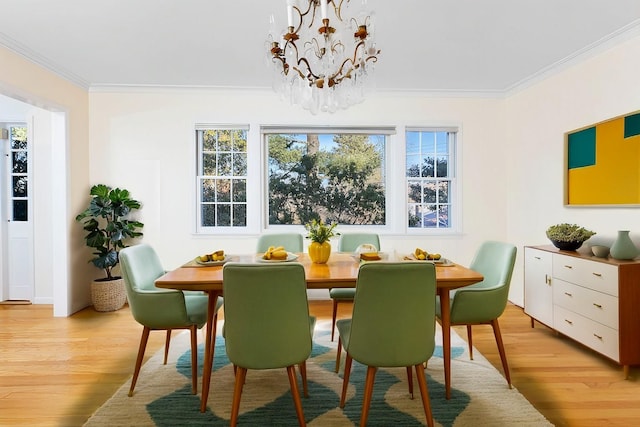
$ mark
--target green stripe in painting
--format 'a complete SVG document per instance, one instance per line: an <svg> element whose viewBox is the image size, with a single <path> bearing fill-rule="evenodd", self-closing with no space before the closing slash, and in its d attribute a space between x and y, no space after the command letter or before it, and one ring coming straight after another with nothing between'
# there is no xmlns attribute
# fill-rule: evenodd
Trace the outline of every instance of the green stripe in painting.
<svg viewBox="0 0 640 427"><path fill-rule="evenodd" d="M631 115L624 118L624 138L632 137L633 136L640 135L640 113L636 113L638 114Z"/></svg>
<svg viewBox="0 0 640 427"><path fill-rule="evenodd" d="M592 127L568 135L568 169L576 168L595 165L596 157L596 127Z"/></svg>

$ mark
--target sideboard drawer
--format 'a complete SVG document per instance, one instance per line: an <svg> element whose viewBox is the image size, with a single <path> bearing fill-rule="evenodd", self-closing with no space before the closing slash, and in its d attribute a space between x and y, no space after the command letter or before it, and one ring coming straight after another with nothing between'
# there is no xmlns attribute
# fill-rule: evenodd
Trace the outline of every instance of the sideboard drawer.
<svg viewBox="0 0 640 427"><path fill-rule="evenodd" d="M618 299L610 295L579 286L571 283L560 280L555 280L553 300L555 304L563 307L611 328L617 331L619 322L618 309Z"/></svg>
<svg viewBox="0 0 640 427"><path fill-rule="evenodd" d="M617 297L618 295L618 271L615 266L600 262L595 262L569 256L554 254L553 263L553 277Z"/></svg>
<svg viewBox="0 0 640 427"><path fill-rule="evenodd" d="M598 352L614 360L619 360L619 344L618 331L593 321L560 306L556 305L554 308L554 329L576 340Z"/></svg>

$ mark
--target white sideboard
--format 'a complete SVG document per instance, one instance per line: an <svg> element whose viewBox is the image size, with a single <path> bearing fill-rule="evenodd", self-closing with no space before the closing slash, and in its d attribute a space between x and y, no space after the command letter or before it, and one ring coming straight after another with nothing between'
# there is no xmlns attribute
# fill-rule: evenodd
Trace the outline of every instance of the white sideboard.
<svg viewBox="0 0 640 427"><path fill-rule="evenodd" d="M629 365L640 365L640 261L621 261L608 258L600 258L574 251L562 251L550 245L546 246L528 246L524 248L524 312L531 317L532 328L535 320L615 361L623 366L625 378L629 376Z"/></svg>

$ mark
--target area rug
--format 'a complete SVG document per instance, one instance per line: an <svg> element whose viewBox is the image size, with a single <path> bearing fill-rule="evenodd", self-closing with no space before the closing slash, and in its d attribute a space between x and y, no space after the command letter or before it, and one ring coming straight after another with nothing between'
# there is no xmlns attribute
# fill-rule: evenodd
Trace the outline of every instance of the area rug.
<svg viewBox="0 0 640 427"><path fill-rule="evenodd" d="M126 396L131 382L126 383L85 423L86 427L141 426L227 426L229 422L234 382L233 367L226 356L223 337L217 336L215 357L207 412L199 413L200 395L191 395L191 371L188 333L182 333L172 340L168 365L162 365L162 350L154 355L142 368L133 397ZM439 426L552 426L516 389L509 389L503 376L478 352L474 350L474 360L469 360L466 342L452 331L452 387L450 400L445 400L441 336L438 328L436 339L437 348L426 369L428 385L435 423ZM319 322L316 327L312 354L307 364L310 398L302 398L303 409L308 426L353 426L359 424L366 368L354 362L345 409L338 407L343 375L334 373L336 342L330 342L330 322ZM241 403L238 426L298 426L285 369L248 372ZM420 426L426 424L417 384L414 378L415 398L411 400L408 390L405 368L379 369L376 376L373 398L368 421L368 426ZM199 376L202 376L203 344L199 344Z"/></svg>

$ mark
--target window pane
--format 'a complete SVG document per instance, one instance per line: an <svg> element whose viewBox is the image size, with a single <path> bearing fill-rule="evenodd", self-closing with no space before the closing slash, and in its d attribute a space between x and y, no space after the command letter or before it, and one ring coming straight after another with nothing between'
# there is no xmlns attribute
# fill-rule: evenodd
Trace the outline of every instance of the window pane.
<svg viewBox="0 0 640 427"><path fill-rule="evenodd" d="M233 204L233 226L246 226L247 222L247 214L246 205Z"/></svg>
<svg viewBox="0 0 640 427"><path fill-rule="evenodd" d="M231 204L216 204L216 215L217 217L216 226L231 226Z"/></svg>
<svg viewBox="0 0 640 427"><path fill-rule="evenodd" d="M13 221L28 221L28 202L25 200L13 200Z"/></svg>
<svg viewBox="0 0 640 427"><path fill-rule="evenodd" d="M232 181L233 189L233 202L247 202L246 185L246 179L235 179Z"/></svg>
<svg viewBox="0 0 640 427"><path fill-rule="evenodd" d="M25 151L12 152L12 173L27 173L27 152Z"/></svg>
<svg viewBox="0 0 640 427"><path fill-rule="evenodd" d="M205 153L202 157L202 161L203 167L202 174L210 176L216 174L216 167L217 153Z"/></svg>
<svg viewBox="0 0 640 427"><path fill-rule="evenodd" d="M233 176L247 176L247 155L243 153L235 153L233 156Z"/></svg>
<svg viewBox="0 0 640 427"><path fill-rule="evenodd" d="M202 205L202 225L205 226L215 226L215 205L211 204L204 204L206 205Z"/></svg>
<svg viewBox="0 0 640 427"><path fill-rule="evenodd" d="M232 171L232 160L231 153L222 153L218 155L218 166L216 175L221 176L230 176Z"/></svg>
<svg viewBox="0 0 640 427"><path fill-rule="evenodd" d="M28 184L26 176L12 176L13 186L12 197L28 197L27 190L27 184Z"/></svg>
<svg viewBox="0 0 640 427"><path fill-rule="evenodd" d="M27 150L27 130L26 126L17 126L15 127L11 127L11 150Z"/></svg>
<svg viewBox="0 0 640 427"><path fill-rule="evenodd" d="M206 151L216 151L217 141L217 132L214 130L208 130L203 132L203 150Z"/></svg>
<svg viewBox="0 0 640 427"><path fill-rule="evenodd" d="M326 222L337 222L341 224L382 225L386 223L384 175L384 156L386 139L384 135L355 134L268 134L266 138L268 157L268 186L269 224L304 224L315 218L319 218Z"/></svg>
<svg viewBox="0 0 640 427"><path fill-rule="evenodd" d="M215 202L215 180L211 179L204 179L202 182L202 202Z"/></svg>
<svg viewBox="0 0 640 427"><path fill-rule="evenodd" d="M231 202L231 180L221 179L216 181L216 202Z"/></svg>

